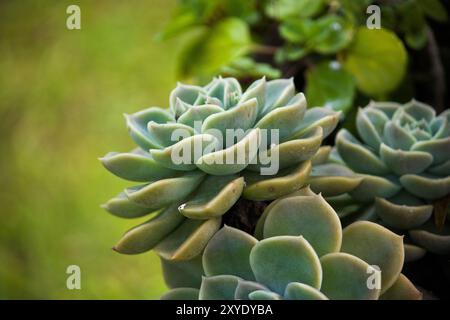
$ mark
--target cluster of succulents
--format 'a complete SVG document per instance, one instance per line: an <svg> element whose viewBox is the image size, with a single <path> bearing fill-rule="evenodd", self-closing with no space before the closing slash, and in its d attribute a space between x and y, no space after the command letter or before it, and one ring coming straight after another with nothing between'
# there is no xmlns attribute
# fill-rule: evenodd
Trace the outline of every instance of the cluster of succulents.
<svg viewBox="0 0 450 320"><path fill-rule="evenodd" d="M340 220L333 208L321 196L314 193L307 187L273 202L266 208L256 233L260 240L240 230L225 226L212 238L206 247L201 261L195 261L195 267L181 269L177 272L165 272L166 280L174 288L164 295L162 299L255 300L276 300L280 299L297 300L354 299L420 299L422 295L401 272L404 260L403 241L402 237L377 224L366 221L355 222L342 230ZM197 275L192 277L194 269Z"/></svg>
<svg viewBox="0 0 450 320"><path fill-rule="evenodd" d="M406 104L373 102L358 111L355 125L361 141L344 128L337 133L335 147L327 157L327 153L330 149L324 150L320 163L314 167L310 180L313 189L322 191L339 212L341 217L352 221L356 219L366 219L378 222L401 234L406 233L409 244L406 246L407 260L414 260L420 258L428 251L439 254L450 254L450 230L445 219L448 212L446 202L450 192L450 114L448 110L436 117L434 108L414 100ZM324 185L333 181L332 185Z"/></svg>
<svg viewBox="0 0 450 320"><path fill-rule="evenodd" d="M134 218L157 212L150 220L128 231L114 247L116 251L126 254L137 254L153 249L164 259L181 261L191 259L200 254L210 239L223 223L221 218L241 198L257 201L273 200L299 189L305 184L311 169L311 159L320 147L322 141L336 126L339 120L339 113L323 108L308 109L303 93L296 93L292 78L268 81L264 78L256 81L243 91L237 79L218 77L204 87L180 84L171 93L169 110L157 107L151 107L126 117L129 133L139 147L128 153L109 153L101 159L105 167L116 175L127 180L144 182L145 184L129 188L102 206L111 213L124 218ZM229 128L245 132L234 144L223 146L214 132L225 134ZM279 156L279 172L274 175L261 175L266 160L275 151ZM189 163L174 163L172 155L178 150L188 150L191 158ZM222 160L236 153L239 148L244 148L246 154L242 163L210 160ZM269 130L275 129L279 133L278 144L259 133L262 129ZM172 138L177 129L187 134L177 140ZM196 154L193 149L197 144L202 147L201 154ZM257 143L257 151L246 146L251 143Z"/></svg>
<svg viewBox="0 0 450 320"><path fill-rule="evenodd" d="M432 212L440 228L445 225L445 214L436 214L437 200L450 195L450 115L448 111L436 116L430 107L414 101L404 106L391 103L372 103L357 114L357 130L364 144L344 129L336 134L336 147L321 146L322 142L337 126L341 114L326 108L317 107L308 109L304 95L296 92L293 79L257 80L244 91L237 79L217 77L205 86L178 84L170 95L169 108L152 107L126 116L129 133L139 147L128 153L112 152L101 158L103 165L114 174L124 179L144 183L127 189L103 205L106 210L121 218L134 218L151 215L150 219L126 232L113 249L123 254L137 254L153 250L160 256L166 285L171 289L163 299L420 299L422 295L401 272L404 262L419 258L426 250L443 254L449 253L450 241L445 229L433 231ZM225 145L222 140L230 128L242 132ZM263 173L274 160L270 155L276 155L278 172L270 174ZM275 130L278 134L277 138L262 135L264 130ZM178 162L173 153L182 154L189 162ZM243 219L250 225L245 228L235 222ZM240 162L236 160L238 150L245 152ZM240 204L255 204L245 207L243 213ZM374 283L368 284L372 274Z"/></svg>

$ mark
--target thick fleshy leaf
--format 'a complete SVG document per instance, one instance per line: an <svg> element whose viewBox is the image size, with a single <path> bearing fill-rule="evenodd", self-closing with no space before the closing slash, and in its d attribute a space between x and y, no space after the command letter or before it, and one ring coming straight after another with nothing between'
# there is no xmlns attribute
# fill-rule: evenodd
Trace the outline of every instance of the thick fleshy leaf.
<svg viewBox="0 0 450 320"><path fill-rule="evenodd" d="M131 115L125 114L126 121L128 130L131 137L143 150L147 150L151 148L161 148L162 146L157 142L156 138L149 133L147 129L147 124L151 121L158 123L166 123L174 120L170 114L170 113L163 109L155 107L153 107L138 112Z"/></svg>
<svg viewBox="0 0 450 320"><path fill-rule="evenodd" d="M286 287L290 282L298 282L306 284L319 289L322 281L322 271L319 259L313 248L303 237L285 236L279 236L273 238L265 239L256 244L253 248L250 254L250 264L256 279L260 283L264 284L272 290L282 295Z"/></svg>
<svg viewBox="0 0 450 320"><path fill-rule="evenodd" d="M209 97L216 98L222 102L225 109L229 109L230 107L235 106L241 97L242 91L241 87L238 81L234 78L223 78L220 76L214 79L210 85L208 85L208 89L207 93Z"/></svg>
<svg viewBox="0 0 450 320"><path fill-rule="evenodd" d="M227 133L226 130L234 130L241 129L245 131L253 126L257 116L258 111L258 107L257 100L253 98L242 103L226 111L220 113L216 113L211 115L204 120L202 127L202 133L208 133L214 135L213 130L217 130L221 133L221 137L226 137Z"/></svg>
<svg viewBox="0 0 450 320"><path fill-rule="evenodd" d="M294 139L315 127L320 126L323 130L323 139L325 139L336 127L339 122L339 120L341 113L332 110L327 108L314 107L307 110L306 111L303 119L297 126L291 138Z"/></svg>
<svg viewBox="0 0 450 320"><path fill-rule="evenodd" d="M171 146L161 149L151 149L150 152L154 160L160 165L174 170L183 171L191 171L197 168L196 163L200 157L202 157L206 150L218 150L220 147L220 141L210 134L200 134L188 137L187 137Z"/></svg>
<svg viewBox="0 0 450 320"><path fill-rule="evenodd" d="M338 216L331 206L318 194L313 196L300 196L287 198L280 201L272 207L266 218L264 228L264 238L268 238L282 235L297 236L303 236L314 249L319 257L325 254L339 251L342 240L342 227Z"/></svg>
<svg viewBox="0 0 450 320"><path fill-rule="evenodd" d="M239 280L236 289L235 293L234 300L249 300L249 294L255 291L260 290L264 290L269 291L266 287L256 282L251 281Z"/></svg>
<svg viewBox="0 0 450 320"><path fill-rule="evenodd" d="M117 176L127 180L142 182L163 179L174 176L175 174L174 170L166 168L160 165L148 154L138 149L128 153L124 153L110 152L100 159L105 168Z"/></svg>
<svg viewBox="0 0 450 320"><path fill-rule="evenodd" d="M403 237L398 235L375 223L364 221L359 221L350 225L343 230L343 239L341 251L347 253L357 256L372 266L376 266L382 271L381 288L381 294L391 287L399 275L403 267L404 259Z"/></svg>
<svg viewBox="0 0 450 320"><path fill-rule="evenodd" d="M272 200L290 193L301 188L305 183L311 170L311 161L306 161L293 168L289 168L282 170L275 176L263 176L250 171L244 172L244 178L247 184L244 188L243 195L244 198L256 201Z"/></svg>
<svg viewBox="0 0 450 320"><path fill-rule="evenodd" d="M347 167L337 164L331 163L327 163L313 166L308 182L313 191L322 193L326 197L331 197L347 193L353 190L362 182L363 178L356 175L349 169Z"/></svg>
<svg viewBox="0 0 450 320"><path fill-rule="evenodd" d="M418 151L427 152L433 155L433 164L437 165L450 160L450 136L445 138L426 141L422 141L416 142L413 146L412 144L411 150Z"/></svg>
<svg viewBox="0 0 450 320"><path fill-rule="evenodd" d="M433 156L429 153L418 151L413 151L395 150L384 144L381 144L380 149L380 156L384 163L388 166L390 170L399 175L408 174L408 173L415 174L420 173L430 166L433 161Z"/></svg>
<svg viewBox="0 0 450 320"><path fill-rule="evenodd" d="M194 128L196 130L195 123L201 130L201 126L205 119L214 114L218 113L223 112L222 108L216 105L212 104L206 105L192 106L178 118L178 122ZM196 132L199 133L201 132Z"/></svg>
<svg viewBox="0 0 450 320"><path fill-rule="evenodd" d="M243 139L234 145L226 149L206 154L199 158L196 164L198 168L207 173L213 175L228 175L237 173L245 169L252 160L256 157L261 140L261 131L258 129L252 129Z"/></svg>
<svg viewBox="0 0 450 320"><path fill-rule="evenodd" d="M419 121L423 119L429 122L435 118L436 114L435 110L430 106L413 99L403 107L403 110L413 117L416 121Z"/></svg>
<svg viewBox="0 0 450 320"><path fill-rule="evenodd" d="M381 273L361 259L353 255L345 253L331 253L324 256L320 259L323 271L323 278L321 290L326 296L333 300L374 300L378 299L381 289L376 287L376 280L381 278ZM374 283L371 283L369 277L374 278Z"/></svg>
<svg viewBox="0 0 450 320"><path fill-rule="evenodd" d="M135 187L126 189L125 192L128 198L135 203L151 208L158 209L162 208L172 203L181 201L196 188L200 184L204 177L204 173L197 171L189 172L179 177L160 180L153 182L143 186Z"/></svg>
<svg viewBox="0 0 450 320"><path fill-rule="evenodd" d="M369 108L359 109L356 118L356 126L359 134L363 141L375 150L378 150L380 145L382 141L382 136L384 125L388 121L388 117L381 111L374 108L367 107Z"/></svg>
<svg viewBox="0 0 450 320"><path fill-rule="evenodd" d="M323 146L319 148L315 155L311 159L313 166L322 164L326 163L330 155L331 151L332 148L329 146Z"/></svg>
<svg viewBox="0 0 450 320"><path fill-rule="evenodd" d="M361 204L357 203L347 194L342 194L340 195L326 198L327 202L332 206L340 218L342 219L346 217L355 213L361 209Z"/></svg>
<svg viewBox="0 0 450 320"><path fill-rule="evenodd" d="M194 288L175 288L165 293L160 299L163 300L198 300L199 294L199 290Z"/></svg>
<svg viewBox="0 0 450 320"><path fill-rule="evenodd" d="M394 284L380 297L380 300L421 300L423 295L411 282L407 277L402 274L400 274L398 278Z"/></svg>
<svg viewBox="0 0 450 320"><path fill-rule="evenodd" d="M450 175L450 160L447 161L437 166L434 166L428 169L428 172L432 174L439 175L443 176Z"/></svg>
<svg viewBox="0 0 450 320"><path fill-rule="evenodd" d="M279 169L287 168L297 164L303 161L311 159L315 155L319 148L322 140L323 131L321 127L316 127L311 130L311 132L305 133L305 136L300 137L297 139L284 142L278 145L276 145L264 152L259 152L258 164L250 164L246 169L253 171L258 171L262 168L269 168L273 165L273 161L278 161L278 165Z"/></svg>
<svg viewBox="0 0 450 320"><path fill-rule="evenodd" d="M353 170L359 173L363 173L377 175L385 175L390 171L383 162L371 151L359 142L350 132L345 129L339 131L336 137L336 144L339 154L348 166Z"/></svg>
<svg viewBox="0 0 450 320"><path fill-rule="evenodd" d="M259 112L261 112L265 103L265 94L266 90L267 82L265 77L262 78L258 80L257 80L251 84L248 88L242 95L239 103L242 103L246 101L253 99L251 98L256 98L258 103L258 108Z"/></svg>
<svg viewBox="0 0 450 320"><path fill-rule="evenodd" d="M394 102L385 102L387 101L378 102L371 100L367 107L364 109L372 108L370 109L375 109L383 112L388 118L392 118L394 114L397 110L401 108L402 105L398 103Z"/></svg>
<svg viewBox="0 0 450 320"><path fill-rule="evenodd" d="M201 95L206 95L206 92L204 88L198 86L188 85L181 83L177 83L177 87L171 92L170 97L170 108L174 115L178 117L175 107L178 99L190 105L194 105L197 99Z"/></svg>
<svg viewBox="0 0 450 320"><path fill-rule="evenodd" d="M305 284L296 282L292 282L287 285L284 295L284 298L288 300L328 300L328 298L321 292L317 289Z"/></svg>
<svg viewBox="0 0 450 320"><path fill-rule="evenodd" d="M305 97L302 93L298 93L286 106L276 108L268 113L255 124L255 128L265 129L269 132L272 130L278 130L279 134L279 141L283 142L294 133L296 128L303 118L307 106ZM268 134L267 145L271 146L270 136Z"/></svg>
<svg viewBox="0 0 450 320"><path fill-rule="evenodd" d="M240 278L235 276L229 275L217 275L219 276L204 277L201 284L199 296L199 300L234 300L235 292L239 282Z"/></svg>
<svg viewBox="0 0 450 320"><path fill-rule="evenodd" d="M426 250L418 246L413 245L409 244L404 244L405 252L405 263L412 262L420 259L426 254Z"/></svg>
<svg viewBox="0 0 450 320"><path fill-rule="evenodd" d="M260 240L263 239L263 233L265 221L268 215L274 206L280 201L291 197L302 196L313 196L315 195L308 186L306 187L301 189L293 192L284 196L282 196L271 202L265 209L263 213L260 217L255 228L255 232L254 234L256 238Z"/></svg>
<svg viewBox="0 0 450 320"><path fill-rule="evenodd" d="M203 250L208 242L220 227L221 221L220 217L215 219L205 220L200 220L186 219L182 224L159 243L154 249L161 257L167 260L178 261L190 260L200 254Z"/></svg>
<svg viewBox="0 0 450 320"><path fill-rule="evenodd" d="M266 87L265 104L263 109L260 113L260 118L261 118L268 113L273 110L280 107L287 105L292 98L294 97L295 93L295 87L294 83L293 78L288 79L278 79L267 82Z"/></svg>
<svg viewBox="0 0 450 320"><path fill-rule="evenodd" d="M437 199L441 198L450 193L450 176L442 178L436 176L426 175L422 175L406 174L408 175L403 175L400 179L402 186L411 193L421 198L428 199Z"/></svg>
<svg viewBox="0 0 450 320"><path fill-rule="evenodd" d="M385 198L389 198L395 195L401 190L400 186L390 180L385 178L372 175L362 175L362 174L358 176L363 178L363 180L353 191L349 192L352 197L356 200L362 202L372 202L376 197Z"/></svg>
<svg viewBox="0 0 450 320"><path fill-rule="evenodd" d="M281 296L273 292L264 290L256 290L249 294L250 301L251 300L281 300L282 298Z"/></svg>
<svg viewBox="0 0 450 320"><path fill-rule="evenodd" d="M160 213L155 217L146 222L135 227L125 233L113 249L119 253L130 254L138 254L152 249L166 237L171 232L177 228L185 219L179 212L176 205L172 205Z"/></svg>
<svg viewBox="0 0 450 320"><path fill-rule="evenodd" d="M186 125L178 123L165 123L161 124L151 121L148 124L147 129L150 134L161 147L167 147L172 145L178 142L187 137L194 135L194 129Z"/></svg>
<svg viewBox="0 0 450 320"><path fill-rule="evenodd" d="M377 198L375 202L375 209L378 216L388 225L396 228L408 230L419 226L426 222L430 218L433 211L433 205L428 205L412 206L395 204L385 199Z"/></svg>
<svg viewBox="0 0 450 320"><path fill-rule="evenodd" d="M206 219L221 216L231 208L241 195L244 187L244 178L233 175L228 176L207 176L200 186L184 205L180 206L179 211L185 216L192 219Z"/></svg>
<svg viewBox="0 0 450 320"><path fill-rule="evenodd" d="M200 286L204 272L203 271L201 254L193 259L185 261L169 261L161 258L161 264L164 280L166 285L170 288L188 287L193 288L200 288Z"/></svg>
<svg viewBox="0 0 450 320"><path fill-rule="evenodd" d="M215 234L206 247L203 256L203 264L206 276L212 276L224 274L235 275L247 280L253 280L255 279L249 263L249 256L252 249L258 241L250 235L240 230L226 226L225 225L220 231Z"/></svg>
<svg viewBox="0 0 450 320"><path fill-rule="evenodd" d="M383 141L389 146L394 149L406 150L410 150L410 149L417 141L415 137L405 129L398 124L389 120L384 127L383 136Z"/></svg>
<svg viewBox="0 0 450 320"><path fill-rule="evenodd" d="M450 228L447 226L440 230L433 226L428 226L428 225L423 228L425 229L417 230L413 230L409 231L409 235L414 243L419 245L429 251L437 254L444 255L450 254Z"/></svg>
<svg viewBox="0 0 450 320"><path fill-rule="evenodd" d="M124 192L122 192L117 196L109 200L104 204L100 207L106 210L112 214L122 218L134 218L143 216L153 212L154 209L139 205L129 200Z"/></svg>

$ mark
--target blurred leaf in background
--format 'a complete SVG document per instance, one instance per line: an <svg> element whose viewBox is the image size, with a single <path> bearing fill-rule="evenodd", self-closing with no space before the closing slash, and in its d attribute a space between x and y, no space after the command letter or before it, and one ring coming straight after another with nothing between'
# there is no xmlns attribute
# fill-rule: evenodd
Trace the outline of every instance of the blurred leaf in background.
<svg viewBox="0 0 450 320"><path fill-rule="evenodd" d="M183 54L178 57L180 68L179 76L203 82L211 76L219 73L247 80L265 75L269 78L294 77L298 87L303 87L312 94L313 102L323 101L336 110L347 112L354 106L355 98L362 94L364 100L397 97L406 73L414 64L408 66L408 49L423 50L429 41L430 21L442 23L448 21L447 12L440 0L411 0L393 1L371 0L277 0L241 1L240 7L235 0L179 0L172 19L161 33L161 39L181 33L198 33L187 41ZM336 90L325 90L318 99L318 84L322 85L335 82L336 72L320 72L330 60L338 60L345 68L346 84L356 83L356 92L347 85L346 98L336 98ZM367 20L373 12L367 10L370 5L378 5L382 29L371 30L367 29ZM355 78L350 82L349 77Z"/></svg>
<svg viewBox="0 0 450 320"><path fill-rule="evenodd" d="M2 225L0 231L0 298L55 299L109 298L114 299L145 299L158 298L165 290L158 258L153 254L126 257L113 252L111 248L124 231L124 221L101 210L99 204L126 187L123 182L110 176L102 167L97 158L114 148L118 151L130 150L133 144L126 134L126 128L122 113L131 113L151 104L166 106L168 93L175 84L174 70L177 42L153 43L154 32L167 23L174 2L166 0L131 1L75 1L81 8L81 30L66 30L66 9L73 1L27 1L1 1L0 6L0 102L0 178L3 186L0 190ZM67 290L66 285L66 267L77 264L81 269L81 290ZM137 221L128 221L128 226L136 225Z"/></svg>

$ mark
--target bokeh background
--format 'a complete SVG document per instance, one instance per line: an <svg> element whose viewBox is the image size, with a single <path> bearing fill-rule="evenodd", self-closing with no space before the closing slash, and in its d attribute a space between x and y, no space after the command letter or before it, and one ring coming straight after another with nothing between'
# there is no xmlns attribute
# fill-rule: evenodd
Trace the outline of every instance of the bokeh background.
<svg viewBox="0 0 450 320"><path fill-rule="evenodd" d="M125 151L131 149L133 145L127 134L122 112L130 113L152 105L166 106L170 90L175 84L175 58L180 39L161 43L153 41L154 34L168 21L174 4L173 0L139 0L117 1L108 0L82 1L49 0L45 1L27 0L1 0L0 5L0 283L0 298L55 299L157 299L165 290L158 259L152 252L131 257L118 254L110 250L124 231L140 222L123 220L108 214L98 206L128 185L104 170L97 158L110 151ZM71 4L78 4L81 9L82 30L66 30L66 7ZM81 267L81 290L67 290L66 285L66 267L73 264Z"/></svg>

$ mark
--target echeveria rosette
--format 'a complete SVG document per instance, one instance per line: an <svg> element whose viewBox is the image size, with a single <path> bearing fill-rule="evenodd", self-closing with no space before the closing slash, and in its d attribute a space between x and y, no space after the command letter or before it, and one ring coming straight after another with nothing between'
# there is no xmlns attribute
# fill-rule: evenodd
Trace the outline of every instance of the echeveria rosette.
<svg viewBox="0 0 450 320"><path fill-rule="evenodd" d="M404 105L387 102L373 102L358 111L356 125L360 140L344 129L336 135L336 151L329 156L334 161L316 166L311 175L314 183L314 177L326 182L328 178L339 179L346 178L350 180L358 178L362 181L344 195L337 193L329 195L337 197L327 198L334 205L343 209L342 216L356 211L363 212L367 219L381 219L382 223L401 233L408 231L410 241L416 245L407 245L408 259L417 259L425 253L424 249L439 254L450 254L450 233L445 221L446 209L442 209L444 218L434 217L440 221L438 226L432 221L433 205L450 194L450 111L448 110L436 116L434 109L427 105L414 100ZM331 172L330 168L334 168L334 174L326 175ZM362 210L361 205L367 205L366 210ZM321 189L321 184L315 188Z"/></svg>
<svg viewBox="0 0 450 320"><path fill-rule="evenodd" d="M102 206L111 213L124 218L134 218L156 213L151 219L127 232L114 248L120 253L137 254L153 249L164 259L179 261L189 260L198 255L222 224L222 217L241 197L257 201L272 200L301 188L305 183L311 169L311 159L318 149L322 141L337 125L339 114L324 108L307 109L306 101L303 93L297 93L292 79L283 79L268 81L264 78L256 81L243 91L237 79L220 77L203 87L179 83L170 95L170 109L153 107L126 116L128 131L139 148L127 153L110 153L100 159L105 167L119 177L144 184L129 188ZM220 149L219 135L210 133L213 128L226 137L226 129L240 129L244 134L231 144ZM261 168L267 167L265 162L274 151L279 152L280 170L276 175L261 175ZM239 148L245 150L244 161L234 164L211 160L225 160L227 156L235 156ZM189 163L174 162L172 154L178 150L188 150L191 158ZM264 140L262 130L279 129L279 143L268 138ZM173 134L180 128L185 134L172 142ZM194 151L194 145L202 148L201 155ZM251 142L256 142L257 150L248 147Z"/></svg>
<svg viewBox="0 0 450 320"><path fill-rule="evenodd" d="M237 229L225 226L213 236L206 247L201 260L197 259L174 272L170 265L163 264L167 281L172 289L161 298L166 299L191 299L262 300L271 299L309 300L344 299L421 299L422 295L415 287L401 272L404 260L403 238L380 225L366 221L355 222L342 230L339 217L322 196L314 193L307 187L272 202L266 209L257 227L255 237ZM376 282L377 276L380 281L378 287ZM381 272L373 266L378 266Z"/></svg>

